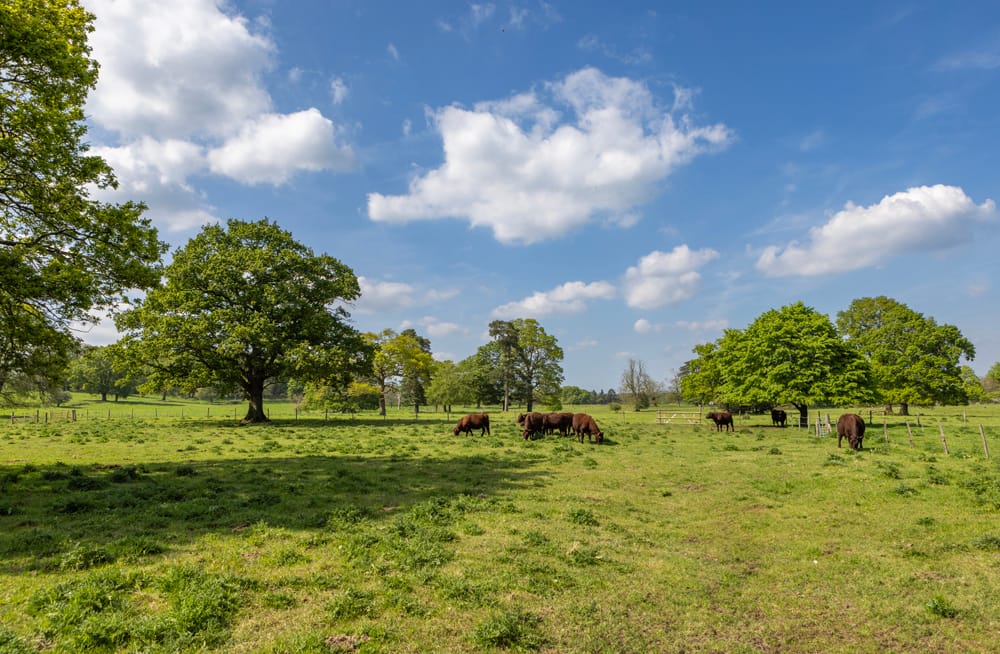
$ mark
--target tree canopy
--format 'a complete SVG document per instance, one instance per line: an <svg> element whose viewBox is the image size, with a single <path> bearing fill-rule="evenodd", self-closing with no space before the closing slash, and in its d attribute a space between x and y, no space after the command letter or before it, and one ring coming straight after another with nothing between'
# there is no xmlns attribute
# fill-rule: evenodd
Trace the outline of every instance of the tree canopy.
<svg viewBox="0 0 1000 654"><path fill-rule="evenodd" d="M49 382L62 371L76 342L69 326L75 321L95 321L94 311L109 310L124 300L125 290L154 286L159 276L158 263L164 250L140 203L108 204L92 200L89 190L116 186L112 170L102 158L88 154L83 108L88 93L96 84L99 66L90 56L88 40L94 18L75 0L7 0L0 5L0 243L0 390L11 375L34 376Z"/></svg>
<svg viewBox="0 0 1000 654"><path fill-rule="evenodd" d="M263 388L276 378L323 379L330 386L345 386L369 365L369 351L359 334L347 323L349 315L341 303L356 299L360 293L358 281L351 269L330 255L318 255L293 239L291 234L266 218L256 222L229 220L226 226L208 225L175 254L172 262L165 270L163 285L150 291L137 307L119 317L119 328L125 332L124 343L130 362L153 369L162 384L173 383L186 387L211 385L221 390L240 389L250 404L244 421L259 422L267 420L263 407Z"/></svg>
<svg viewBox="0 0 1000 654"><path fill-rule="evenodd" d="M534 401L539 400L559 401L559 389L563 379L563 371L561 365L563 352L555 337L546 333L543 327L534 319L516 319L510 323L518 339L513 350L513 362L512 369L517 395L525 402L527 411L532 411Z"/></svg>
<svg viewBox="0 0 1000 654"><path fill-rule="evenodd" d="M870 370L866 361L840 337L829 318L799 302L779 309L766 311L744 330L728 329L715 344L695 347L699 357L688 364L690 372L681 382L686 392L695 393L729 405L760 405L790 403L798 409L803 419L807 419L809 404L843 404L868 401L874 397Z"/></svg>
<svg viewBox="0 0 1000 654"><path fill-rule="evenodd" d="M891 298L880 296L855 299L848 308L837 315L838 328L850 345L870 362L875 385L890 411L893 404L900 404L902 414L908 413L908 404L963 403L968 401L968 388L959 359L973 360L975 353L974 345L953 325L941 325Z"/></svg>

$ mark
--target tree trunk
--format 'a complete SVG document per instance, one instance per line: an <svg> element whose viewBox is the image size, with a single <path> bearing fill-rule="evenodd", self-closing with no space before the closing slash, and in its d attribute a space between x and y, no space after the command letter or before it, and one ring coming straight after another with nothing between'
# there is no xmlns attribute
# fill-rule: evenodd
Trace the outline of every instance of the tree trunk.
<svg viewBox="0 0 1000 654"><path fill-rule="evenodd" d="M804 404L797 404L793 402L793 406L799 411L800 415L799 422L799 426L808 428L809 424L808 415L808 405Z"/></svg>
<svg viewBox="0 0 1000 654"><path fill-rule="evenodd" d="M908 403L903 401L900 405L900 415L907 416L909 415L908 408Z"/></svg>
<svg viewBox="0 0 1000 654"><path fill-rule="evenodd" d="M892 415L893 413L893 404L889 403L888 402L885 406L884 410L884 414L888 415Z"/></svg>
<svg viewBox="0 0 1000 654"><path fill-rule="evenodd" d="M250 381L244 389L248 400L248 411L242 422L247 423L259 423L268 422L269 420L263 409L264 379L262 378Z"/></svg>
<svg viewBox="0 0 1000 654"><path fill-rule="evenodd" d="M380 386L379 403L379 415L384 417L386 414L386 384L382 383Z"/></svg>
<svg viewBox="0 0 1000 654"><path fill-rule="evenodd" d="M103 391L101 393L101 400L102 402L106 402L107 400L107 392Z"/></svg>

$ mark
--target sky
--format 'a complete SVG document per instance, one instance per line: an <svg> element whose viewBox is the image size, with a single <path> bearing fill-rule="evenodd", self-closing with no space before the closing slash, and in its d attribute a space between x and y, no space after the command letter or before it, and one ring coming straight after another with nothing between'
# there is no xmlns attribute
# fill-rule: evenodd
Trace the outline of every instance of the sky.
<svg viewBox="0 0 1000 654"><path fill-rule="evenodd" d="M941 323L956 325L977 347L972 367L982 376L1000 357L1000 212L1000 4L993 2L540 2L188 0L83 0L96 19L90 41L101 75L86 104L89 142L115 169L120 187L96 195L106 201L140 200L173 252L210 222L271 218L306 245L352 267L363 293L349 308L352 324L362 332L412 328L430 340L435 358L460 361L487 342L489 321L534 317L562 346L565 384L596 390L618 388L629 358L641 361L654 379L667 383L700 343L717 340L726 328L744 328L762 313L800 301L833 319L857 298L886 295ZM115 340L106 320L82 336L93 344Z"/></svg>

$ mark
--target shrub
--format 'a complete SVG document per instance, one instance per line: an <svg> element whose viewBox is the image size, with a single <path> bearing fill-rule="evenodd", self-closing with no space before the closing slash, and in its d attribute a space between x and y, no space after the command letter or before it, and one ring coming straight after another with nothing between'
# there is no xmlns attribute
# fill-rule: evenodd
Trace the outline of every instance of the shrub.
<svg viewBox="0 0 1000 654"><path fill-rule="evenodd" d="M927 602L925 606L929 612L940 617L949 619L958 616L958 611L947 599L940 595L937 595Z"/></svg>

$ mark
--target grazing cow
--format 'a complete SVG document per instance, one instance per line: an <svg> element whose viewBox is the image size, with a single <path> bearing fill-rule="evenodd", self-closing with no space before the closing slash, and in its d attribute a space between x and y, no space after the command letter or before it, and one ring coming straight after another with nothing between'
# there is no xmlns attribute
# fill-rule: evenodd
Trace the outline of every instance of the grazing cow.
<svg viewBox="0 0 1000 654"><path fill-rule="evenodd" d="M864 421L859 414L848 413L840 416L837 422L838 444L838 448L841 447L841 440L846 437L850 448L854 450L862 450L862 441L866 426Z"/></svg>
<svg viewBox="0 0 1000 654"><path fill-rule="evenodd" d="M722 411L718 412L708 412L704 418L713 420L717 427L717 431L722 431L723 426L725 426L727 431L731 430L735 431L732 415L729 411Z"/></svg>
<svg viewBox="0 0 1000 654"><path fill-rule="evenodd" d="M523 427L522 436L526 441L529 437L533 438L535 434L543 434L545 429L545 415L537 412L533 412L526 414L519 414L516 422Z"/></svg>
<svg viewBox="0 0 1000 654"><path fill-rule="evenodd" d="M772 422L773 426L778 426L785 427L786 425L787 415L785 411L781 409L772 409L771 414Z"/></svg>
<svg viewBox="0 0 1000 654"><path fill-rule="evenodd" d="M550 433L559 432L561 436L568 436L573 424L573 413L549 413L544 415L545 425L545 432Z"/></svg>
<svg viewBox="0 0 1000 654"><path fill-rule="evenodd" d="M480 413L478 414L469 414L462 417L453 429L453 433L457 435L462 432L471 435L474 429L481 429L481 436L485 434L490 434L489 415L486 413Z"/></svg>
<svg viewBox="0 0 1000 654"><path fill-rule="evenodd" d="M572 428L580 443L583 443L584 434L588 435L588 439L599 444L603 442L603 434L597 425L593 417L585 413L575 413L572 419Z"/></svg>

